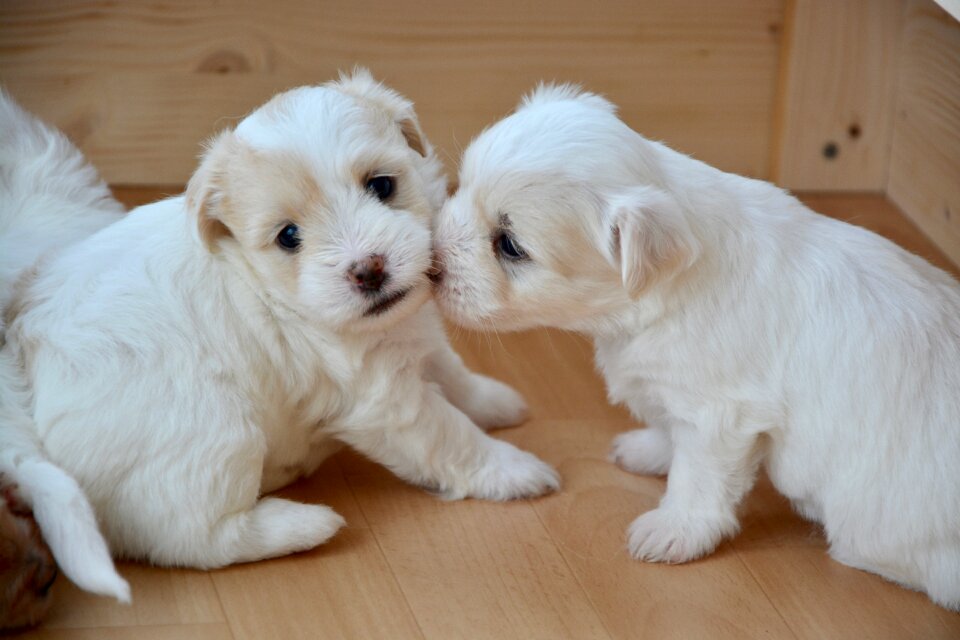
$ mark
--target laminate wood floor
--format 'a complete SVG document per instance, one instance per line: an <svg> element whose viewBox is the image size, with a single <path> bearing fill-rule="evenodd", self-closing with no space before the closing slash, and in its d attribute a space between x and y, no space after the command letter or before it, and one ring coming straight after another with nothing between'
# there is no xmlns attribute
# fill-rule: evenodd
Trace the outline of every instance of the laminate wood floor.
<svg viewBox="0 0 960 640"><path fill-rule="evenodd" d="M477 501L443 502L349 451L336 455L314 476L280 492L300 500L330 505L347 518L348 525L331 543L308 553L210 572L161 569L131 564L119 567L133 587L134 605L124 606L82 593L61 577L55 588L56 604L43 626L22 638L122 640L306 638L473 640L485 639L790 638L960 638L960 616L932 605L926 597L830 560L821 530L798 517L763 477L742 508L742 532L705 559L681 567L646 564L632 560L624 550L624 529L638 514L656 506L666 481L627 474L606 461L608 447L615 434L636 427L625 410L607 404L602 382L593 369L591 345L580 337L551 330L489 336L454 330L454 343L473 368L504 380L525 393L533 416L527 424L495 435L536 453L561 471L563 492L537 500L500 504ZM888 201L874 195L808 196L803 199L817 211L871 228L956 274L957 270ZM117 194L130 205L154 200L161 192L154 189L124 189Z"/></svg>

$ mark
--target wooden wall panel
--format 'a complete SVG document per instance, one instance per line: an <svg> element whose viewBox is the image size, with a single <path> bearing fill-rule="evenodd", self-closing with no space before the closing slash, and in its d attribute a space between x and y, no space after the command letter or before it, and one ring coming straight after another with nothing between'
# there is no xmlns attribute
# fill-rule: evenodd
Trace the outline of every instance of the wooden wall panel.
<svg viewBox="0 0 960 640"><path fill-rule="evenodd" d="M929 0L910 0L904 23L898 93L887 195L955 262L960 263L960 23Z"/></svg>
<svg viewBox="0 0 960 640"><path fill-rule="evenodd" d="M781 68L777 139L774 146L773 177L780 185L797 190L829 190L882 191L885 185L891 133L896 75L897 41L904 0L793 0L787 10L787 31Z"/></svg>
<svg viewBox="0 0 960 640"><path fill-rule="evenodd" d="M767 178L783 0L697 0L609 2L498 0L464 3L427 0L411 3L292 0L262 1L171 0L164 2L89 0L3 0L0 4L0 78L23 104L69 131L112 183L179 184L190 175L201 140L286 87L329 80L339 70L360 62L415 101L428 136L451 158L485 125L507 113L533 84L542 78L581 82L617 101L626 120L639 131L728 170Z"/></svg>

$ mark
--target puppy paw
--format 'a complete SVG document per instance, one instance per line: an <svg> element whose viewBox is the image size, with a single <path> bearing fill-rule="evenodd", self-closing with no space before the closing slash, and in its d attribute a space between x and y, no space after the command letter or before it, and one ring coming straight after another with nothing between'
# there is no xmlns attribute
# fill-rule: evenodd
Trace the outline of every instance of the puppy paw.
<svg viewBox="0 0 960 640"><path fill-rule="evenodd" d="M268 497L259 501L254 509L250 512L245 527L247 531L247 541L252 548L242 550L241 556L247 561L279 556L311 549L326 542L338 532L345 524L344 518L327 506L304 504L284 499Z"/></svg>
<svg viewBox="0 0 960 640"><path fill-rule="evenodd" d="M472 376L471 393L467 406L462 409L475 424L485 429L500 428L518 425L526 421L529 415L527 404L524 399L516 390L501 382L483 375L475 374Z"/></svg>
<svg viewBox="0 0 960 640"><path fill-rule="evenodd" d="M468 494L471 497L499 501L532 497L558 490L560 486L559 476L555 470L532 454L521 450L506 442L495 440L485 465L474 474Z"/></svg>
<svg viewBox="0 0 960 640"><path fill-rule="evenodd" d="M645 475L664 475L668 473L672 457L672 445L668 433L661 428L649 428L643 429L638 429L621 434L614 439L608 459L623 469L630 472Z"/></svg>
<svg viewBox="0 0 960 640"><path fill-rule="evenodd" d="M688 513L670 509L658 508L642 515L635 520L628 529L628 548L634 558L650 562L682 563L690 561L711 553L725 536L734 532L736 528L718 518L703 517L698 514Z"/></svg>

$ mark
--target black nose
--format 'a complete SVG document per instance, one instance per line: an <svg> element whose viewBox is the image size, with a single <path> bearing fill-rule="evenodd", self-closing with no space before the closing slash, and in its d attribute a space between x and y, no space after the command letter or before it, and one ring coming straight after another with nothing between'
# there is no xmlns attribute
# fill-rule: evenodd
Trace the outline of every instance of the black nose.
<svg viewBox="0 0 960 640"><path fill-rule="evenodd" d="M375 292L379 290L387 279L387 275L384 270L384 258L380 255L371 255L353 264L349 270L348 275L350 279L359 290L366 292Z"/></svg>

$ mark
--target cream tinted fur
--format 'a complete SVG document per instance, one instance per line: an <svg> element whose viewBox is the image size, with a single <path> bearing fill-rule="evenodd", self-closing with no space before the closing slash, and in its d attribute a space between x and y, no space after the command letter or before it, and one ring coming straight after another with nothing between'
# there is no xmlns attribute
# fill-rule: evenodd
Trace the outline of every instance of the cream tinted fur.
<svg viewBox="0 0 960 640"><path fill-rule="evenodd" d="M424 273L430 264L430 221L446 192L439 165L419 131L411 104L361 71L332 84L291 90L273 100L214 141L184 195L143 207L44 264L26 290L20 311L10 326L5 356L17 364L31 396L26 410L49 457L75 476L89 496L115 554L170 565L211 567L291 553L323 543L344 524L342 517L327 508L262 495L311 472L342 443L351 445L404 478L452 498L474 497L500 500L536 495L557 487L555 472L531 455L486 435L478 426L513 425L526 417L523 399L506 385L469 372L448 344ZM409 288L407 297L381 315L365 315L373 303L346 278L349 266L371 254L383 254L389 278L380 298ZM396 176L396 194L383 203L364 187L371 175ZM301 247L294 253L277 246L276 235L290 222L298 224Z"/></svg>
<svg viewBox="0 0 960 640"><path fill-rule="evenodd" d="M960 609L960 286L948 275L869 231L817 215L774 185L727 174L643 138L621 123L609 102L569 87L542 87L512 115L480 135L464 153L459 191L445 206L436 224L435 242L446 273L436 295L444 311L463 325L504 329L554 325L592 335L611 401L625 403L648 427L622 435L614 443L612 459L637 473L669 474L668 489L658 508L640 516L629 529L629 547L635 558L679 563L705 555L738 530L736 510L761 464L801 514L823 524L834 559L927 592L939 605ZM504 232L529 258L512 259L496 249Z"/></svg>

